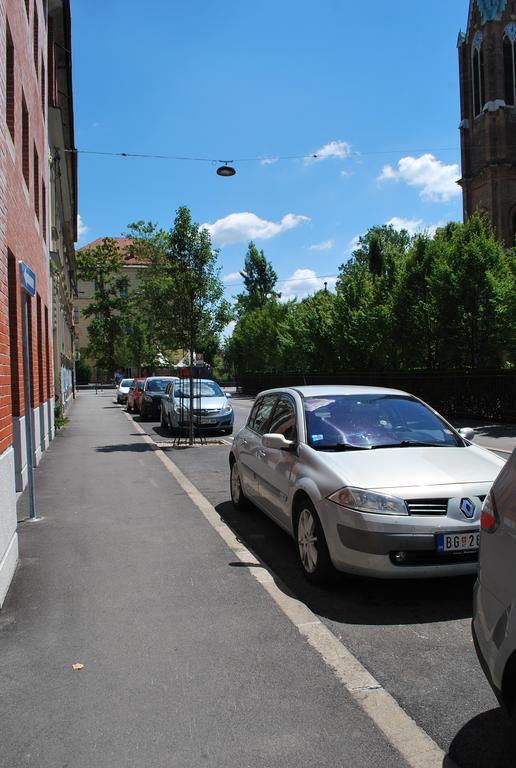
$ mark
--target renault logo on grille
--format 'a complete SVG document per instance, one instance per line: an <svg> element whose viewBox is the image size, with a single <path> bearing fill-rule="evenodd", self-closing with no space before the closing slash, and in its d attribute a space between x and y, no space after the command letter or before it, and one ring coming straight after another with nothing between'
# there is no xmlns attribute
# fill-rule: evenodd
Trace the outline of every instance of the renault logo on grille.
<svg viewBox="0 0 516 768"><path fill-rule="evenodd" d="M474 517L475 511L475 506L473 502L468 498L461 499L459 508L466 518L471 519Z"/></svg>

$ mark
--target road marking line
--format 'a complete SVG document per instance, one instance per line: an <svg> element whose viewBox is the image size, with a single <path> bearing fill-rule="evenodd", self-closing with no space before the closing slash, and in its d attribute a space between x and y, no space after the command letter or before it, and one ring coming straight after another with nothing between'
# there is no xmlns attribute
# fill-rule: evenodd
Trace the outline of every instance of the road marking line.
<svg viewBox="0 0 516 768"><path fill-rule="evenodd" d="M485 448L493 452L505 453L510 455L513 452L509 450L492 447L486 446L479 446ZM479 444L478 444L476 445L481 445Z"/></svg>
<svg viewBox="0 0 516 768"><path fill-rule="evenodd" d="M220 517L211 503L184 474L168 455L158 448L152 439L139 424L133 421L133 425L153 448L156 455L203 515L229 547L238 559L250 565L248 569L301 634L334 673L355 701L364 711L411 768L442 768L445 757L448 768L453 768L453 763L432 739L403 709L351 652L306 605L293 596L286 586L279 587L273 573L249 550L242 543Z"/></svg>

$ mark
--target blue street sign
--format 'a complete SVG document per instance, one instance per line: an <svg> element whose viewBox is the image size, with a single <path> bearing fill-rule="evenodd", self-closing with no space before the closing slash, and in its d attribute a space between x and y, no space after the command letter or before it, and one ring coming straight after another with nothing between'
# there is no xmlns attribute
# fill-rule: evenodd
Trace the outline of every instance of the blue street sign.
<svg viewBox="0 0 516 768"><path fill-rule="evenodd" d="M19 263L20 271L20 276L22 287L30 296L35 296L36 292L36 277L34 273L24 262L20 261Z"/></svg>

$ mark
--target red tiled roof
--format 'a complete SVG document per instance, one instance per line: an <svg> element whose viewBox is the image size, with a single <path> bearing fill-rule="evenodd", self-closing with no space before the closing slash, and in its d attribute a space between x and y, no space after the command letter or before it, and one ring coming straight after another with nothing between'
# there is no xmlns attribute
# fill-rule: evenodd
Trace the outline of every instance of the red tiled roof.
<svg viewBox="0 0 516 768"><path fill-rule="evenodd" d="M144 265L146 262L131 255L130 251L130 247L133 241L132 238L122 237L110 237L109 239L114 240L117 244L125 263L128 265ZM104 240L104 237L100 237L76 250L79 252L88 249L94 248L102 244Z"/></svg>

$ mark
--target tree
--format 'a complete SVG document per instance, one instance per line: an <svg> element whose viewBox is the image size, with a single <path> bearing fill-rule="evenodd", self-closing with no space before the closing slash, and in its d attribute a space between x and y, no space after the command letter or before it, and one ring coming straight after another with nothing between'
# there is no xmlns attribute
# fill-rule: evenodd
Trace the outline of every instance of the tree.
<svg viewBox="0 0 516 768"><path fill-rule="evenodd" d="M252 240L249 244L245 259L244 270L240 273L244 281L245 291L237 296L235 309L238 317L245 312L263 307L268 301L279 298L281 294L275 292L274 289L277 282L277 275L271 264L265 257L263 250L259 252Z"/></svg>
<svg viewBox="0 0 516 768"><path fill-rule="evenodd" d="M217 264L218 252L212 248L209 232L192 221L189 209L183 205L177 211L173 226L169 231L158 229L154 224L141 222L131 225L130 234L133 239L133 248L140 256L144 255L148 265L141 283L141 294L157 344L164 350L183 349L188 352L189 360L193 364L194 352L209 349L213 353L218 347L218 336L231 317L228 302L223 298L224 290ZM193 442L193 421L191 417L190 438Z"/></svg>
<svg viewBox="0 0 516 768"><path fill-rule="evenodd" d="M123 261L117 242L105 237L101 244L93 248L82 250L77 253L78 276L80 280L94 283L93 301L82 311L86 318L92 318L88 328L89 343L87 349L88 356L95 360L97 367L106 369L109 374L113 373L117 367L124 366L126 362L123 351L126 331L125 314L127 306L128 280L121 272Z"/></svg>

